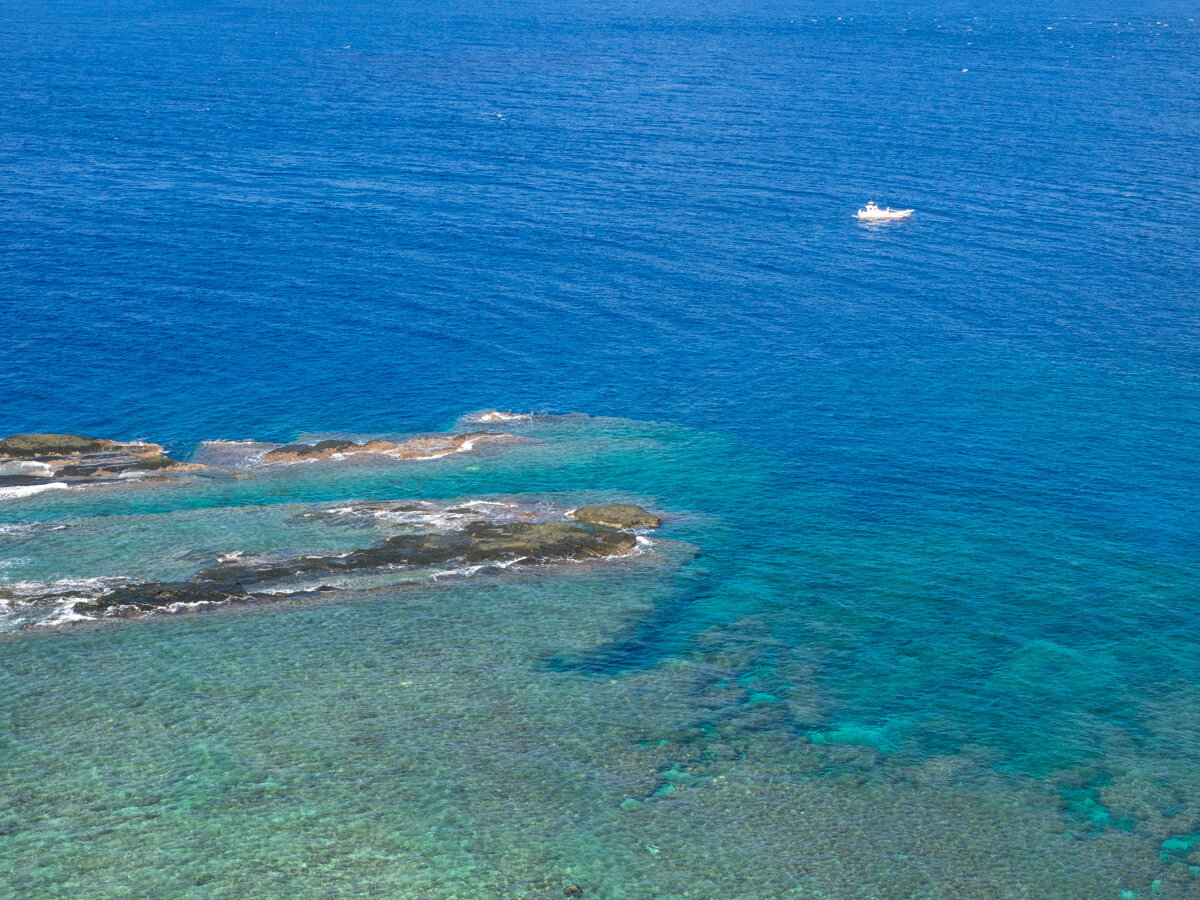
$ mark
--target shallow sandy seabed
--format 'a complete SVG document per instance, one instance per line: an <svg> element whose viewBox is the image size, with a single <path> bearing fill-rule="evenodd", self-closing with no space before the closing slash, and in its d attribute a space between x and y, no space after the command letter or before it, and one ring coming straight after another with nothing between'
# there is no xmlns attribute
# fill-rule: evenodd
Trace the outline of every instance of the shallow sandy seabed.
<svg viewBox="0 0 1200 900"><path fill-rule="evenodd" d="M968 753L899 765L870 749L811 743L788 725L789 707L738 684L739 675L771 646L754 620L710 632L699 655L615 678L584 674L572 665L647 611L667 587L673 564L648 559L620 570L495 579L348 601L186 619L9 641L4 647L3 692L37 682L38 701L8 706L3 753L9 765L0 817L10 887L19 896L203 896L558 897L569 882L601 898L681 897L1117 897L1121 888L1164 897L1195 896L1196 883L1183 865L1163 865L1152 838L1115 829L1073 836L1057 795L1030 779L1004 777ZM818 690L793 702L820 706Z"/></svg>
<svg viewBox="0 0 1200 900"><path fill-rule="evenodd" d="M110 577L182 579L217 561L368 546L398 531L460 527L481 515L540 520L586 503L628 501L670 514L648 552L620 560L396 587L414 573L382 572L329 597L0 638L0 863L14 897L559 897L570 882L599 898L1195 898L1200 778L1195 691L1163 678L1189 659L1187 607L1170 593L1143 622L1137 584L1186 584L1175 569L1122 569L1120 629L1085 640L1056 624L1078 621L1080 586L1055 554L1027 559L1025 590L988 565L957 514L882 526L862 519L836 493L805 483L781 493L772 456L732 448L726 438L662 425L568 417L520 424L544 442L409 466L365 462L261 468L252 478L195 478L165 490L59 491L14 510L3 534L7 582ZM1112 548L1103 542L1085 546L1098 559Z"/></svg>

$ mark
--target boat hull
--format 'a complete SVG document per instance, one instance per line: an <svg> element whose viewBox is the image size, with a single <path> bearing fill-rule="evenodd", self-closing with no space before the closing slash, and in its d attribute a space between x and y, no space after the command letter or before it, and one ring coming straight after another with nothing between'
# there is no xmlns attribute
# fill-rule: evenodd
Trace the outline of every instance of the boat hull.
<svg viewBox="0 0 1200 900"><path fill-rule="evenodd" d="M887 211L882 211L875 213L867 213L861 210L856 213L856 217L860 220L865 221L884 221L905 219L911 216L914 210L910 209L909 210Z"/></svg>

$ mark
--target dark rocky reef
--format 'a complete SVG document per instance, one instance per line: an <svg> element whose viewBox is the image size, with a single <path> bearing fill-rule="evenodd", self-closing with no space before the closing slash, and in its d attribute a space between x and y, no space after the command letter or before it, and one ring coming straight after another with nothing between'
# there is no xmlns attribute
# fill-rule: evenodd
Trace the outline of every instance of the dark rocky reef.
<svg viewBox="0 0 1200 900"><path fill-rule="evenodd" d="M15 459L35 459L41 457L59 457L117 450L129 445L123 445L116 441L83 437L79 435L36 433L32 434L14 434L0 441L0 456ZM156 448L161 452L162 447Z"/></svg>
<svg viewBox="0 0 1200 900"><path fill-rule="evenodd" d="M47 483L47 474L38 475L22 473L8 474L0 473L0 487L12 487L38 485L43 485Z"/></svg>
<svg viewBox="0 0 1200 900"><path fill-rule="evenodd" d="M620 529L647 527L657 527L661 525L661 518L634 504L611 504L607 505L591 505L578 508L567 514L571 519L588 524Z"/></svg>
<svg viewBox="0 0 1200 900"><path fill-rule="evenodd" d="M542 563L605 558L628 554L636 548L636 537L620 532L600 532L562 522L536 523L473 523L458 531L448 533L408 534L389 538L377 546L335 556L305 556L288 561L242 564L235 561L202 571L197 578L203 581L224 584L254 585L298 575L347 573L389 566L433 566L455 562L467 565L512 562Z"/></svg>
<svg viewBox="0 0 1200 900"><path fill-rule="evenodd" d="M202 468L196 465L182 463L167 456L160 445L142 442L126 442L64 434L17 434L0 441L0 466L16 469L7 473L0 467L0 486L22 485L42 482L51 478L68 482L110 480L129 472L161 473L170 470L172 474Z"/></svg>
<svg viewBox="0 0 1200 900"><path fill-rule="evenodd" d="M254 598L245 588L237 584L224 585L206 582L143 582L119 586L101 596L87 602L85 606L77 607L78 611L89 615L113 618L133 617L160 611L177 605L186 606L221 603L233 600L248 601Z"/></svg>
<svg viewBox="0 0 1200 900"><path fill-rule="evenodd" d="M315 554L289 558L244 560L232 557L201 571L187 581L138 581L113 579L96 590L69 585L36 587L36 603L67 607L74 615L93 619L128 618L213 605L267 603L342 589L319 582L324 578L380 571L396 567L430 568L449 564L466 567L467 573L494 564L496 573L512 564L545 565L571 561L608 559L627 555L637 548L637 536L621 531L591 528L562 521L534 522L475 522L453 532L398 535L373 546L338 554ZM27 586L0 586L0 599L19 604L32 602ZM298 585L290 590L285 580L297 577L319 586Z"/></svg>
<svg viewBox="0 0 1200 900"><path fill-rule="evenodd" d="M328 458L336 454L374 452L384 452L394 449L397 445L389 441L375 440L360 444L351 440L324 440L314 444L297 443L285 445L268 451L263 458L268 461L293 461Z"/></svg>
<svg viewBox="0 0 1200 900"><path fill-rule="evenodd" d="M183 470L199 469L204 467L196 464L184 463L164 455L160 455L141 458L131 468L144 471L157 471L166 469Z"/></svg>
<svg viewBox="0 0 1200 900"><path fill-rule="evenodd" d="M51 478L66 485L77 483L99 483L140 476L167 478L208 467L200 462L184 463L166 455L162 446L146 442L125 442L67 434L14 434L0 441L0 487L25 487L48 483ZM359 454L374 454L398 460L427 460L497 445L526 442L533 439L492 431L473 431L460 433L417 437L397 442L377 438L360 443L342 438L280 446L218 441L205 443L210 461L219 469L246 467L247 463L295 463Z"/></svg>
<svg viewBox="0 0 1200 900"><path fill-rule="evenodd" d="M347 440L327 440L312 444L299 443L286 445L272 449L263 456L265 462L293 462L328 458L338 455L372 453L385 455L398 459L427 459L474 449L483 444L504 443L523 440L512 435L494 432L471 432L451 435L419 437L399 443L381 439L372 440L361 444Z"/></svg>

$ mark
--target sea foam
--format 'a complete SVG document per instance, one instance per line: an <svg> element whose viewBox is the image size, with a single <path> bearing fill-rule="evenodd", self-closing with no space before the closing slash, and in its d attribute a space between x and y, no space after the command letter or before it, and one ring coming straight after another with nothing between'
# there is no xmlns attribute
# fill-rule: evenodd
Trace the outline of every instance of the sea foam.
<svg viewBox="0 0 1200 900"><path fill-rule="evenodd" d="M48 491L63 490L68 489L68 485L62 482L51 482L45 484L23 485L0 487L0 501L8 501L28 498Z"/></svg>

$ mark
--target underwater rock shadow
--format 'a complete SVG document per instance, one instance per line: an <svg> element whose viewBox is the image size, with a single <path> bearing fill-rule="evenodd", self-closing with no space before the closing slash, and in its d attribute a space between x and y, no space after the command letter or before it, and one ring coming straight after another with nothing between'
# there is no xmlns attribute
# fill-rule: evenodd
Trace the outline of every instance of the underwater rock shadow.
<svg viewBox="0 0 1200 900"><path fill-rule="evenodd" d="M546 670L560 673L575 672L591 675L607 675L630 670L643 670L653 668L672 655L676 648L680 649L690 636L718 623L707 618L687 620L685 613L704 601L715 597L730 579L730 575L705 571L685 574L695 582L674 592L669 602L657 607L649 618L630 625L610 641L574 657L552 656L542 664ZM674 635L675 628L686 628L687 635Z"/></svg>

